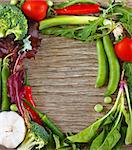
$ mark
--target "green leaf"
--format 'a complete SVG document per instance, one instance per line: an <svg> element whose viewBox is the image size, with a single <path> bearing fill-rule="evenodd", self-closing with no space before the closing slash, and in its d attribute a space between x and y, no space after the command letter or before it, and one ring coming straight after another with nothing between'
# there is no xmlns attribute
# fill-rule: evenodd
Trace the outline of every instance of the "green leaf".
<svg viewBox="0 0 132 150"><path fill-rule="evenodd" d="M56 149L59 149L61 146L59 138L57 135L53 134L53 137L56 145Z"/></svg>
<svg viewBox="0 0 132 150"><path fill-rule="evenodd" d="M105 136L105 129L103 129L103 130L93 141L91 145L90 150L97 150L102 144L104 140Z"/></svg>
<svg viewBox="0 0 132 150"><path fill-rule="evenodd" d="M115 130L111 130L111 131L106 137L103 143L98 150L111 150L117 143L121 137L121 135L117 128L113 129Z"/></svg>
<svg viewBox="0 0 132 150"><path fill-rule="evenodd" d="M88 142L96 135L99 128L102 122L102 120L99 120L97 121L91 125L87 128L83 130L77 134L76 134L72 136L68 136L67 139L74 143L74 142L83 143Z"/></svg>

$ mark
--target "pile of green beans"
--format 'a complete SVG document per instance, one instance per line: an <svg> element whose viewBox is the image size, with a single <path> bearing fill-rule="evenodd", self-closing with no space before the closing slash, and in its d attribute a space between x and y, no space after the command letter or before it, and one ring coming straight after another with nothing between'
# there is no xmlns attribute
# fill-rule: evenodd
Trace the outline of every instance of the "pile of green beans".
<svg viewBox="0 0 132 150"><path fill-rule="evenodd" d="M110 39L109 35L107 35L102 38L104 39L98 39L96 44L98 60L98 72L96 82L96 87L101 87L106 84L107 80L108 82L108 84L107 89L104 94L106 96L108 96L114 93L116 90L118 86L120 78L120 66L117 58L114 52L114 50L112 42ZM109 76L109 80L108 78Z"/></svg>

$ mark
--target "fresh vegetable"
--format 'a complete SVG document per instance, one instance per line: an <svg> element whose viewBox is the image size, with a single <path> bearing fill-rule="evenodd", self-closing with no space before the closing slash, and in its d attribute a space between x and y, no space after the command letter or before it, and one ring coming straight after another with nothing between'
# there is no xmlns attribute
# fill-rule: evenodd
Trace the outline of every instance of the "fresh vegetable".
<svg viewBox="0 0 132 150"><path fill-rule="evenodd" d="M117 44L116 43L114 48L115 50L115 54L116 52L117 57L123 61L128 62L132 62L132 39L127 37L124 38L119 42Z"/></svg>
<svg viewBox="0 0 132 150"><path fill-rule="evenodd" d="M72 5L85 3L86 5L86 3L91 4L96 4L98 3L92 0L68 0L70 1L66 1L54 6L54 9L59 9L67 7Z"/></svg>
<svg viewBox="0 0 132 150"><path fill-rule="evenodd" d="M104 103L109 104L113 103L112 102L112 98L108 96L109 97L105 97L104 99Z"/></svg>
<svg viewBox="0 0 132 150"><path fill-rule="evenodd" d="M15 36L16 37L15 40L20 40L24 38L27 33L27 27L28 29L27 21L25 17L22 13L20 9L19 9L15 6L7 4L0 4L0 28L1 26L0 31L0 37L6 37L8 35L13 33Z"/></svg>
<svg viewBox="0 0 132 150"><path fill-rule="evenodd" d="M107 35L103 37L103 42L105 51L108 58L109 66L109 80L107 89L105 93L105 96L108 96L114 93L116 90L118 86L120 78L120 66L117 58L114 52L114 49L111 41L109 36Z"/></svg>
<svg viewBox="0 0 132 150"><path fill-rule="evenodd" d="M24 98L34 107L36 107L36 105L33 99L32 94L32 90L31 86L25 85L24 88L25 94ZM26 108L34 121L41 125L42 123L42 122L38 114L33 110L25 103L24 104L25 108Z"/></svg>
<svg viewBox="0 0 132 150"><path fill-rule="evenodd" d="M118 17L118 22L121 22L122 26L123 25L130 35L131 37L132 35L132 23L131 25L132 19L132 11L131 7L121 6L115 6L113 9L113 13L120 13L120 15Z"/></svg>
<svg viewBox="0 0 132 150"><path fill-rule="evenodd" d="M24 102L32 108L32 111L33 109L36 113L37 111L37 113L46 126L55 134L58 135L61 140L64 140L64 135L59 128L56 127L53 123L46 115L41 112L36 108L31 105L26 99L23 99Z"/></svg>
<svg viewBox="0 0 132 150"><path fill-rule="evenodd" d="M42 21L40 21L40 24L39 29L42 30L46 28L47 28L59 25L64 25L69 24L73 25L84 24L89 24L90 21L94 21L98 19L98 17L92 16L57 16L59 17L49 18L51 19L46 19Z"/></svg>
<svg viewBox="0 0 132 150"><path fill-rule="evenodd" d="M12 5L16 5L18 2L18 0L10 0L10 4Z"/></svg>
<svg viewBox="0 0 132 150"><path fill-rule="evenodd" d="M127 119L126 117L126 122L128 126L127 129L126 135L125 142L126 145L131 144L132 144L132 133L131 135L132 127L132 107L130 98L127 85L126 83L124 86L126 94L128 106L128 108L129 112L128 110L129 115Z"/></svg>
<svg viewBox="0 0 132 150"><path fill-rule="evenodd" d="M11 111L7 112L5 111L0 113L0 136L1 134L0 139L0 145L2 145L8 148L16 148L24 139L26 132L26 128L25 123L23 118L15 112Z"/></svg>
<svg viewBox="0 0 132 150"><path fill-rule="evenodd" d="M131 63L124 62L123 65L123 69L125 70L125 74L124 72L127 83L129 91L131 103L132 103L132 63L130 62Z"/></svg>
<svg viewBox="0 0 132 150"><path fill-rule="evenodd" d="M71 22L66 15L65 17L64 15L63 20L66 17L68 19L67 22L69 24L73 24L71 25L66 26L66 25L54 27L46 28L45 27L42 31L43 34L51 35L60 36L64 37L77 39L83 41L92 41L102 37L107 34L109 33L103 32L105 33L101 33L99 30L98 32L98 29L102 24L104 20L104 18L100 17L96 18L96 20L91 20L95 18L93 18L85 16L74 16L71 18L71 15L70 18L72 19L73 19ZM88 21L80 23L81 19L83 20L84 19L91 19ZM57 20L59 20L59 18L56 20L57 19L53 20L58 22L54 23L57 25L61 24L60 25L63 23L59 23ZM75 25L77 23L80 25ZM84 23L85 25L81 24ZM53 25L54 25L54 24L52 21ZM61 21L61 16L60 19ZM74 23L73 20L75 21ZM50 23L50 21L48 22ZM52 24L48 24L50 25ZM69 20L69 23L68 21ZM59 24L56 24L57 23Z"/></svg>
<svg viewBox="0 0 132 150"><path fill-rule="evenodd" d="M97 39L96 46L98 61L98 74L96 79L96 83L95 87L102 87L106 82L108 78L108 66L106 54L104 49L103 44L101 39Z"/></svg>
<svg viewBox="0 0 132 150"><path fill-rule="evenodd" d="M102 141L97 148L97 149L101 150L104 149L108 149L110 150L114 147L121 137L120 132L120 125L122 121L123 112L125 108L124 103L124 96L123 92L124 88L124 82L121 82L119 91L114 105L112 108L106 115L99 119L91 125L85 129L83 130L79 133L72 136L68 136L67 139L74 143L76 142L81 143L89 142L96 137L96 135L100 130L102 128L106 126L107 125L110 130L105 137L104 141L103 139ZM113 126L112 124L113 122ZM111 140L112 139L114 140Z"/></svg>
<svg viewBox="0 0 132 150"><path fill-rule="evenodd" d="M76 4L74 5L65 7L61 9L56 9L54 10L55 14L60 15L79 15L84 14L99 13L100 11L100 6L97 4Z"/></svg>
<svg viewBox="0 0 132 150"><path fill-rule="evenodd" d="M2 76L2 106L1 107L2 111L9 110L10 106L10 103L8 95L7 86L7 81L10 74L9 63L9 59L7 58L13 54L10 54L6 56L3 60Z"/></svg>
<svg viewBox="0 0 132 150"><path fill-rule="evenodd" d="M103 110L103 106L101 104L97 104L94 106L94 110L97 112L102 112Z"/></svg>
<svg viewBox="0 0 132 150"><path fill-rule="evenodd" d="M17 104L11 104L10 107L11 112L12 111L16 111L14 112L18 111L18 109L16 105Z"/></svg>
<svg viewBox="0 0 132 150"><path fill-rule="evenodd" d="M30 123L30 128L28 130L25 138L21 145L16 149L19 150L32 150L33 148L38 149L42 149L46 144L47 146L48 142L49 135L45 129L43 127L36 123L32 121Z"/></svg>
<svg viewBox="0 0 132 150"><path fill-rule="evenodd" d="M2 87L2 58L0 58L0 87ZM1 107L2 99L1 101L2 97L2 91L0 89L0 109Z"/></svg>
<svg viewBox="0 0 132 150"><path fill-rule="evenodd" d="M25 15L29 17L31 19L37 21L43 20L46 16L48 8L48 6L46 2L47 1L27 1L23 3L22 8L23 11Z"/></svg>

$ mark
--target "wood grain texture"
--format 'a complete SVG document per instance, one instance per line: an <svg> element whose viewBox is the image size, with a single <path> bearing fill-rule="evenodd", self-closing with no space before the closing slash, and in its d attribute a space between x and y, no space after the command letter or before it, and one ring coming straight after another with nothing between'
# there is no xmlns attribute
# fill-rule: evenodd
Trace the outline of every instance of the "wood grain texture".
<svg viewBox="0 0 132 150"><path fill-rule="evenodd" d="M112 106L110 105L106 106L103 102L103 95L105 88L95 89L95 83L97 71L97 60L95 43L83 43L79 41L64 38L49 36L42 36L42 43L38 53L36 56L35 60L28 61L27 66L29 69L29 76L30 82L33 87L33 94L38 106L38 108L44 112L46 111L48 116L55 122L55 124L61 128L64 133L70 131L74 132L78 132L83 129L89 125L99 117L103 115L103 113L100 114L95 112L93 108L96 103L102 103L106 111ZM99 0L103 5L107 5L108 1ZM127 2L129 6L132 6L132 0L128 0ZM54 0L55 4L56 3L66 0ZM132 149L131 146L124 149L128 150Z"/></svg>

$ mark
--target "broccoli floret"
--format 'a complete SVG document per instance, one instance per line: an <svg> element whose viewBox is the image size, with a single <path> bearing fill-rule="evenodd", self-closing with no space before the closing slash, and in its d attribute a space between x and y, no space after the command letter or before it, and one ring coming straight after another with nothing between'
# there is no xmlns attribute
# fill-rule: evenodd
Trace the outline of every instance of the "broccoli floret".
<svg viewBox="0 0 132 150"><path fill-rule="evenodd" d="M20 9L15 6L13 6L9 4L0 4L0 38L2 37L6 37L8 35L13 33L15 36L16 37L15 40L20 40L24 38L27 33L28 27L27 21L26 17L25 17Z"/></svg>
<svg viewBox="0 0 132 150"><path fill-rule="evenodd" d="M31 126L30 131L29 129L26 135L25 139L22 143L18 148L17 150L32 150L33 148L37 149L41 149L42 148L46 145L48 144L49 136L49 135L45 129L41 126L34 122L31 122L30 124Z"/></svg>

